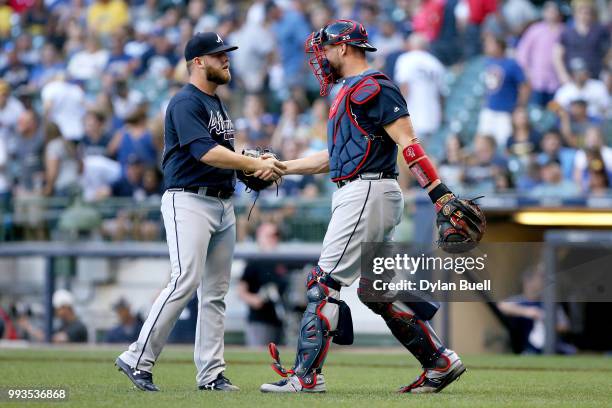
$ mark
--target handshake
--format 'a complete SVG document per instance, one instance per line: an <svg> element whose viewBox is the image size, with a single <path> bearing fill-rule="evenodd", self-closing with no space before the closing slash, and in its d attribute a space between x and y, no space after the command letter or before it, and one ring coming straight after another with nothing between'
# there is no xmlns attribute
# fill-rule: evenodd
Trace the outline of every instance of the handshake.
<svg viewBox="0 0 612 408"><path fill-rule="evenodd" d="M276 181L286 174L287 166L283 162L279 161L276 155L272 152L266 149L256 148L258 149L246 149L241 153L245 156L257 159L253 161L254 165L252 171L239 170L237 173L238 178L250 189L255 191L259 191L268 187Z"/></svg>
<svg viewBox="0 0 612 408"><path fill-rule="evenodd" d="M265 151L260 151L259 159L258 168L253 174L253 176L265 180L269 181L273 181L285 175L287 167L283 162L279 161L277 156L270 151ZM245 151L244 154L249 151Z"/></svg>

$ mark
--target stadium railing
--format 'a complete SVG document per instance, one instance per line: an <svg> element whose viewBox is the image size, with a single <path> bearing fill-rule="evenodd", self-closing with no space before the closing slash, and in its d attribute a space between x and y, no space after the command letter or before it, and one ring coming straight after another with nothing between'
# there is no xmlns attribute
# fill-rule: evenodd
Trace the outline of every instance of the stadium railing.
<svg viewBox="0 0 612 408"><path fill-rule="evenodd" d="M44 328L46 341L50 343L53 330L53 311L52 298L55 291L56 272L55 267L57 258L67 258L72 259L83 258L165 258L169 256L168 248L166 243L156 242L132 242L128 243L108 242L67 241L65 242L27 242L5 243L0 246L0 257L43 257L45 261L45 272L44 305L45 309ZM282 244L273 252L263 252L253 243L243 243L237 245L234 255L234 259L249 260L280 260L288 262L317 262L321 250L321 244L289 243Z"/></svg>

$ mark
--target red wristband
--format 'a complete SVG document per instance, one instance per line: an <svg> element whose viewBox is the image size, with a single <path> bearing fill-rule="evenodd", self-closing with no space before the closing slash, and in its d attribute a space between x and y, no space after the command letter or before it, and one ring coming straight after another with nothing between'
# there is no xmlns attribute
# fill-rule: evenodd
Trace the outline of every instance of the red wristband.
<svg viewBox="0 0 612 408"><path fill-rule="evenodd" d="M404 148L403 153L404 158L414 176L421 187L424 188L428 187L431 183L440 178L439 177L435 168L425 153L424 149L418 144L413 144Z"/></svg>

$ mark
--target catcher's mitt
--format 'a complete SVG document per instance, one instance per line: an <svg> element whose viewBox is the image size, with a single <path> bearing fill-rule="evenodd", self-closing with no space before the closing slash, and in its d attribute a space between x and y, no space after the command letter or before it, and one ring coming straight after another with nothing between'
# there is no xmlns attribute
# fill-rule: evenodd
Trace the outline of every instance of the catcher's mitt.
<svg viewBox="0 0 612 408"><path fill-rule="evenodd" d="M440 248L446 252L452 253L465 252L474 248L483 237L486 227L486 219L483 212L475 202L480 197L470 200L457 198L451 193L447 193L436 201L437 218L437 222L439 237L438 244Z"/></svg>
<svg viewBox="0 0 612 408"><path fill-rule="evenodd" d="M244 183L248 190L258 192L271 186L276 181L268 180L264 180L260 178L254 176L253 173L248 173L238 169L237 174L237 178L239 179ZM242 151L243 155L255 158L259 158L266 154L274 156L274 158L278 158L275 154L268 149L263 149L259 147L253 149L246 149Z"/></svg>

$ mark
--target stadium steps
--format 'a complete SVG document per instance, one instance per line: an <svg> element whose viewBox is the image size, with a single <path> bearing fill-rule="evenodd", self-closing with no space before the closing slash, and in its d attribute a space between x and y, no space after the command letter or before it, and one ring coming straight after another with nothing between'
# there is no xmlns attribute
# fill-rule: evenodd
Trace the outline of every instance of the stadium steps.
<svg viewBox="0 0 612 408"><path fill-rule="evenodd" d="M130 305L133 311L140 312L146 315L155 297L168 278L168 271L169 265L167 260L153 259L123 259L119 260L97 259L80 260L77 277L73 284L74 289L87 293L88 300L85 311L88 317L88 321L92 323L91 331L95 332L99 330L107 329L115 324L116 318L112 307L119 299L124 298Z"/></svg>
<svg viewBox="0 0 612 408"><path fill-rule="evenodd" d="M449 74L447 81L448 93L446 98L443 127L429 140L427 147L433 157L440 159L444 157L444 146L447 135L452 134L458 134L464 145L469 145L477 133L478 118L485 92L483 77L486 58L481 56L466 62L462 72L455 74ZM528 109L530 122L535 130L541 134L557 126L557 119L554 113L535 105L530 105ZM608 121L603 128L608 142L612 142L612 121Z"/></svg>
<svg viewBox="0 0 612 408"><path fill-rule="evenodd" d="M465 143L470 140L476 130L478 114L480 110L482 97L485 91L482 77L485 61L484 57L478 57L465 63L462 71L457 74L450 73L447 78L447 87L448 91L446 96L443 126L429 140L427 144L428 151L434 158L441 159L444 155L444 147L447 134L457 133Z"/></svg>

